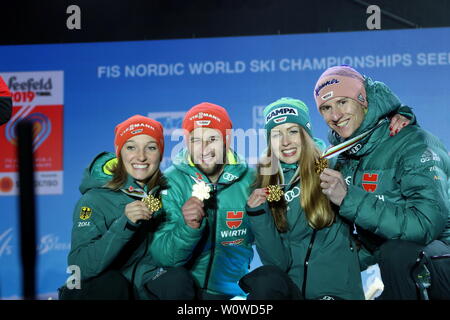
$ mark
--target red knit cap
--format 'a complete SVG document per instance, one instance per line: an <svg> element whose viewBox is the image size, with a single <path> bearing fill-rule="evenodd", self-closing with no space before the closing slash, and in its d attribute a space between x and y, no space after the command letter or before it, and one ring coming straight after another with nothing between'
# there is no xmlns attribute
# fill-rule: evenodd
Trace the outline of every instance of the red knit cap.
<svg viewBox="0 0 450 320"><path fill-rule="evenodd" d="M155 139L162 157L164 150L164 139L163 128L160 122L140 115L134 115L123 122L117 125L115 129L115 140L114 140L116 155L119 156L121 150L126 141L132 137L144 134L151 136Z"/></svg>
<svg viewBox="0 0 450 320"><path fill-rule="evenodd" d="M314 97L318 109L324 102L337 97L347 97L355 100L367 107L368 104L366 94L364 83L364 77L358 72L350 66L343 65L329 68L322 74L316 84L314 91Z"/></svg>
<svg viewBox="0 0 450 320"><path fill-rule="evenodd" d="M202 127L210 128L219 130L222 134L224 141L226 141L226 130L232 128L232 123L227 112L223 107L207 102L203 102L193 107L187 112L185 116L182 124L182 128L190 132L197 128Z"/></svg>

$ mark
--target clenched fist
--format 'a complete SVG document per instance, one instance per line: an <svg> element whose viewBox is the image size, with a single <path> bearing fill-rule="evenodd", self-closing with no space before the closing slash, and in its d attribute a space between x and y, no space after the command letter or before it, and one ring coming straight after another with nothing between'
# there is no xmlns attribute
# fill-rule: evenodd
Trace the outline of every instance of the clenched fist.
<svg viewBox="0 0 450 320"><path fill-rule="evenodd" d="M322 192L326 195L331 202L339 206L341 205L347 193L347 186L340 172L327 168L326 167L320 176L321 182L320 187L322 188Z"/></svg>
<svg viewBox="0 0 450 320"><path fill-rule="evenodd" d="M200 227L201 222L205 215L203 208L204 205L203 202L196 197L190 197L185 203L182 207L182 212L184 219L185 223L192 228L196 229Z"/></svg>
<svg viewBox="0 0 450 320"><path fill-rule="evenodd" d="M136 223L140 220L150 220L153 214L142 201L137 200L126 205L124 213L131 222Z"/></svg>

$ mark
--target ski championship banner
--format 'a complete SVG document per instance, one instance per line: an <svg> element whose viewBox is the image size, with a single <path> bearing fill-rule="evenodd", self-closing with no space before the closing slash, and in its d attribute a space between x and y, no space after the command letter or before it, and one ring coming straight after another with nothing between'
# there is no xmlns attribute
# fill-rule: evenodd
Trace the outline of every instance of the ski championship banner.
<svg viewBox="0 0 450 320"><path fill-rule="evenodd" d="M15 157L16 135L14 129L19 119L28 118L35 121L36 178L38 226L38 292L41 298L55 295L56 289L63 284L70 275L67 271L67 255L69 251L74 206L80 195L78 190L83 170L100 151L113 151L114 126L134 114L146 115L162 122L165 130L166 147L162 167L167 168L171 162L171 157L183 147L183 136L179 131L185 111L204 100L226 107L233 122L235 137L233 147L253 165L265 146L262 111L265 106L281 97L301 98L309 106L313 130L316 136L326 141L328 128L314 106L313 89L318 76L329 66L344 64L351 65L362 73L384 82L399 96L403 103L413 108L421 126L441 138L449 149L450 93L447 88L450 76L450 28L431 29L354 32L337 33L154 41L8 46L0 46L0 74L12 90L14 103L13 120L0 128L0 297L7 299L21 298L21 270L20 259L17 192L17 161ZM372 268L362 274L363 283L366 288L378 279L377 270ZM258 267L261 263L256 255L251 267Z"/></svg>

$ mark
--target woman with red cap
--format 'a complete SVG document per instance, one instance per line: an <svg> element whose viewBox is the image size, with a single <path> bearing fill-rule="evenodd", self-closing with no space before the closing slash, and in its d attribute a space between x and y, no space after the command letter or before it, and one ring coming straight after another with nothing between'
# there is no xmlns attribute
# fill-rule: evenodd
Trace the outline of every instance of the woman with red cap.
<svg viewBox="0 0 450 320"><path fill-rule="evenodd" d="M159 122L139 115L135 115L115 127L115 154L104 152L97 156L85 172L80 188L82 196L74 209L71 250L67 259L70 266L76 266L72 281L62 288L60 298L65 299L187 299L193 298L193 282L186 270L182 268L164 269L157 266L148 252L154 231L160 222L161 203L159 197L160 192L165 186L165 180L159 168L164 149L163 127ZM175 282L177 286L167 285L168 281Z"/></svg>

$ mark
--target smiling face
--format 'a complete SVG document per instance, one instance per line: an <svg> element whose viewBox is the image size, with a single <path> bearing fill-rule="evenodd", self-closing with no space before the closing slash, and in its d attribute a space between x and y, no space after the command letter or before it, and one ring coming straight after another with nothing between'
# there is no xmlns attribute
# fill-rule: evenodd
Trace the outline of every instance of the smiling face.
<svg viewBox="0 0 450 320"><path fill-rule="evenodd" d="M197 167L210 178L213 177L222 171L223 166L225 162L225 146L221 132L218 130L210 128L196 128L188 135L188 149L192 160Z"/></svg>
<svg viewBox="0 0 450 320"><path fill-rule="evenodd" d="M299 125L294 123L284 123L273 128L270 133L270 139L271 149L275 157L281 161L288 164L292 164L298 162L300 157L301 147L301 140L300 131L301 129Z"/></svg>
<svg viewBox="0 0 450 320"><path fill-rule="evenodd" d="M121 150L120 155L127 173L133 177L142 187L159 168L161 157L156 141L153 137L143 134L141 135L135 136L126 141Z"/></svg>
<svg viewBox="0 0 450 320"><path fill-rule="evenodd" d="M367 110L364 106L351 98L341 97L336 97L324 103L319 107L319 111L330 128L343 138L348 138L359 128L365 117L365 110Z"/></svg>

